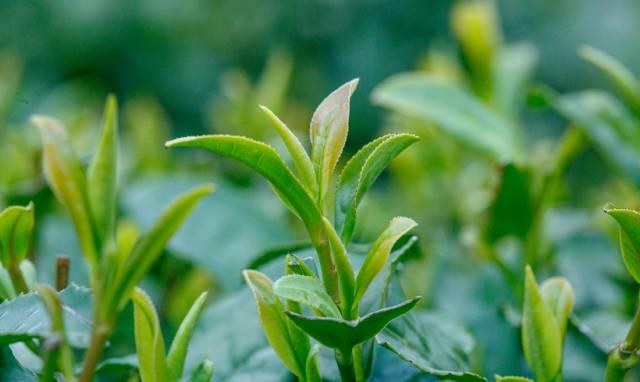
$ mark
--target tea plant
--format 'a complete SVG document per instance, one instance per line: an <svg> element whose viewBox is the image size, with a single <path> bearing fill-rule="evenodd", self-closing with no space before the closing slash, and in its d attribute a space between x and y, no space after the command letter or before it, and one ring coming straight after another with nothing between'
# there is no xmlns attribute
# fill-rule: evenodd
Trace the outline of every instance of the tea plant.
<svg viewBox="0 0 640 382"><path fill-rule="evenodd" d="M93 320L91 336L78 381L91 381L102 352L112 332L119 314L131 298L135 288L161 253L162 249L199 201L212 190L210 186L200 186L178 197L165 211L150 229L138 237L124 234L117 218L117 174L118 136L116 99L109 96L105 107L104 126L98 147L86 173L73 151L68 136L60 123L48 117L36 116L32 119L42 132L43 146L43 166L47 181L57 198L64 206L72 219L82 252L88 266L93 297ZM66 365L73 364L68 351L62 351L60 364ZM64 332L63 327L54 325L61 318L53 314L54 330ZM186 343L180 340L180 351L185 353ZM70 370L64 369L64 375L70 374ZM46 306L55 306L53 302Z"/></svg>
<svg viewBox="0 0 640 382"><path fill-rule="evenodd" d="M361 316L359 306L363 296L375 278L384 267L395 243L417 224L413 220L403 217L395 217L374 243L356 275L346 249L351 241L357 220L357 208L367 190L392 159L417 140L416 136L409 134L392 134L376 139L357 152L346 164L337 180L337 187L333 189L334 172L347 139L350 99L359 81L353 80L334 91L319 106L312 117L310 130L311 156L307 153L302 144L286 125L266 107L261 107L283 140L295 165L296 176L272 147L261 142L240 136L214 135L179 138L168 142L167 147L186 147L203 149L236 159L255 170L270 182L274 190L291 211L302 220L320 262L321 278L305 263L294 257L288 259L285 275L274 283L264 274L252 270L244 271L245 278L253 292L267 339L286 367L302 381L321 381L316 359L319 350L310 344L309 337L333 350L342 379L346 381L361 381L369 377L361 344L371 339L392 320L406 313L416 305L418 297ZM305 315L302 304L314 312L314 316ZM329 219L331 211L334 215L333 224Z"/></svg>

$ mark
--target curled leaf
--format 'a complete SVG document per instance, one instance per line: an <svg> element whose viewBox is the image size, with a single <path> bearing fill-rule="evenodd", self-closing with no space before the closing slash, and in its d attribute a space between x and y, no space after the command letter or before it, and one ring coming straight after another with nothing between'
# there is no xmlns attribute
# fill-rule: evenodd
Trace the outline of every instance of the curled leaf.
<svg viewBox="0 0 640 382"><path fill-rule="evenodd" d="M626 269L631 275L637 283L640 283L640 213L630 209L622 209L607 205L604 211L615 219L618 223L620 227L620 249Z"/></svg>
<svg viewBox="0 0 640 382"><path fill-rule="evenodd" d="M18 206L12 206L7 208L0 213L0 260L5 267L15 266L21 262L26 256L28 251L34 224L34 218L33 203L29 203L26 207Z"/></svg>
<svg viewBox="0 0 640 382"><path fill-rule="evenodd" d="M316 278L298 275L288 275L277 280L273 285L273 291L277 296L307 305L317 311L324 316L333 317L340 317L340 311L331 298L325 290L321 282Z"/></svg>

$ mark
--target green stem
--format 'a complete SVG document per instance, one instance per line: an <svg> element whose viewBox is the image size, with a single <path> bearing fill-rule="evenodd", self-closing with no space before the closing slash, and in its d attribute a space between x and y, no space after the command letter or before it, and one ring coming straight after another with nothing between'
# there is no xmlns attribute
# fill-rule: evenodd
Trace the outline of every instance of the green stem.
<svg viewBox="0 0 640 382"><path fill-rule="evenodd" d="M640 347L640 308L637 309L630 328L624 341L609 354L605 378L605 382L616 382L623 381L628 370L640 364L640 355L637 354Z"/></svg>
<svg viewBox="0 0 640 382"><path fill-rule="evenodd" d="M8 270L14 287L17 294L25 293L29 291L29 289L25 280L19 267L15 262L11 262Z"/></svg>
<svg viewBox="0 0 640 382"><path fill-rule="evenodd" d="M358 381L356 377L353 358L352 349L341 350L337 349L335 351L335 355L341 378L341 382L356 382Z"/></svg>
<svg viewBox="0 0 640 382"><path fill-rule="evenodd" d="M353 354L353 360L355 377L357 382L361 382L365 380L364 363L362 350L362 346L359 344L354 347L352 352Z"/></svg>
<svg viewBox="0 0 640 382"><path fill-rule="evenodd" d="M112 325L98 322L93 329L90 342L89 347L85 355L82 371L77 382L92 382L96 368L103 350L112 330Z"/></svg>
<svg viewBox="0 0 640 382"><path fill-rule="evenodd" d="M336 304L336 305L340 306L340 302L339 293L337 272L335 264L332 257L329 241L327 239L324 230L323 225L320 225L321 228L313 231L309 230L309 233L317 253L320 264L323 282L325 288Z"/></svg>

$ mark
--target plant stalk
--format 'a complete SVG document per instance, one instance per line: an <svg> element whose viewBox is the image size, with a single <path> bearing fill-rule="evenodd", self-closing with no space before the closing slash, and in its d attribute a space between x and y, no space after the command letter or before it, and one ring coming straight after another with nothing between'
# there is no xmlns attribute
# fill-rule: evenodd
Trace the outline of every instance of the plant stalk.
<svg viewBox="0 0 640 382"><path fill-rule="evenodd" d="M618 382L623 381L627 371L640 364L640 356L638 353L640 346L640 308L638 308L633 319L631 326L624 341L619 345L609 354L605 377L605 382Z"/></svg>
<svg viewBox="0 0 640 382"><path fill-rule="evenodd" d="M113 324L97 323L92 332L90 343L84 359L82 371L77 382L91 382L93 379L94 373L105 345L112 331Z"/></svg>
<svg viewBox="0 0 640 382"><path fill-rule="evenodd" d="M354 365L354 361L352 353L352 349L348 349L344 350L336 349L335 352L335 356L340 374L342 382L358 382L355 371Z"/></svg>

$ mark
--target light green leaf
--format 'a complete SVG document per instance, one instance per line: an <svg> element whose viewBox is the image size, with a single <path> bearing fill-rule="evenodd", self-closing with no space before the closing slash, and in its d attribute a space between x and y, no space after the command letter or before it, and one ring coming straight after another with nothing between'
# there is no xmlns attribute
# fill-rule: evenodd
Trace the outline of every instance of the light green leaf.
<svg viewBox="0 0 640 382"><path fill-rule="evenodd" d="M616 208L608 204L604 211L615 219L618 223L620 227L620 249L625 266L627 270L638 284L640 282L640 213L634 210L628 209L622 209Z"/></svg>
<svg viewBox="0 0 640 382"><path fill-rule="evenodd" d="M29 290L32 290L37 282L37 272L34 264L28 259L25 259L20 262L19 267L20 272L24 281L25 281L26 285Z"/></svg>
<svg viewBox="0 0 640 382"><path fill-rule="evenodd" d="M307 276L297 275L288 275L277 280L273 285L273 291L277 296L307 305L315 310L324 316L333 317L340 317L340 311L331 298L325 290L323 285L319 279Z"/></svg>
<svg viewBox="0 0 640 382"><path fill-rule="evenodd" d="M561 372L562 346L562 333L551 308L543 298L531 269L527 266L526 270L525 289L522 328L522 341L525 357L536 377L536 381L545 382L551 382Z"/></svg>
<svg viewBox="0 0 640 382"><path fill-rule="evenodd" d="M207 296L207 292L203 292L196 300L181 323L174 338L167 355L167 366L169 374L169 381L178 382L182 376L189 344L198 318L205 304Z"/></svg>
<svg viewBox="0 0 640 382"><path fill-rule="evenodd" d="M141 378L143 382L161 382L167 380L167 367L164 350L165 351L163 338L158 317L152 302L147 294L141 288L137 288L133 291L132 298L134 309L135 342L139 363L139 370Z"/></svg>
<svg viewBox="0 0 640 382"><path fill-rule="evenodd" d="M213 187L209 185L202 185L184 193L175 199L172 203L158 219L150 230L141 236L131 253L127 258L121 272L118 273L112 290L113 298L111 309L118 311L123 308L135 286L142 278L161 253L166 244L180 227L201 199L213 191Z"/></svg>
<svg viewBox="0 0 640 382"><path fill-rule="evenodd" d="M83 255L90 264L93 269L97 269L99 256L96 245L95 228L92 218L90 204L87 189L87 181L79 161L73 152L67 135L62 125L56 120L42 116L35 116L30 120L40 129L43 143L43 163L44 173L48 183L59 201L64 205L72 219L78 236Z"/></svg>
<svg viewBox="0 0 640 382"><path fill-rule="evenodd" d="M419 118L428 122L437 124L439 128L459 141L486 154L499 161L517 161L523 157L524 150L516 129L499 115L488 108L466 91L452 82L419 73L408 73L396 75L386 80L374 90L372 97L374 103L391 109L397 112Z"/></svg>
<svg viewBox="0 0 640 382"><path fill-rule="evenodd" d="M213 363L208 360L204 360L195 368L191 376L190 382L210 382L213 375Z"/></svg>
<svg viewBox="0 0 640 382"><path fill-rule="evenodd" d="M321 349L320 345L316 343L311 350L308 355L305 368L306 370L305 376L307 382L322 382L322 377L320 374L318 363L318 355Z"/></svg>
<svg viewBox="0 0 640 382"><path fill-rule="evenodd" d="M0 213L0 260L5 267L17 267L26 256L28 251L34 224L34 218L33 203L29 203L26 207L16 206L12 206L7 208Z"/></svg>
<svg viewBox="0 0 640 382"><path fill-rule="evenodd" d="M286 312L287 315L299 328L322 344L330 348L350 351L353 346L364 342L372 338L382 330L388 323L404 314L413 308L421 298L417 297L400 304L378 310L356 320L348 321L339 318L325 317L308 317L292 312Z"/></svg>
<svg viewBox="0 0 640 382"><path fill-rule="evenodd" d="M321 224L320 214L313 200L300 183L291 172L273 148L263 143L244 137L220 135L211 135L207 136L186 137L173 140L166 143L167 148L186 147L197 148L210 151L233 158L249 166L266 178L278 192L307 225Z"/></svg>
<svg viewBox="0 0 640 382"><path fill-rule="evenodd" d="M516 119L518 112L525 101L525 93L528 83L531 79L538 60L538 51L532 44L526 43L520 43L512 45L503 46L498 50L495 63L493 87L495 102L500 111L512 119Z"/></svg>
<svg viewBox="0 0 640 382"><path fill-rule="evenodd" d="M5 268L0 264L0 299L6 300L10 300L16 297L15 289L12 282L9 274Z"/></svg>
<svg viewBox="0 0 640 382"><path fill-rule="evenodd" d="M311 195L316 195L318 190L318 185L312 162L303 146L293 132L268 108L266 106L260 105L261 110L265 113L272 123L285 144L292 158L300 178L303 184Z"/></svg>
<svg viewBox="0 0 640 382"><path fill-rule="evenodd" d="M346 141L348 132L350 105L350 99L358 84L359 79L354 79L341 86L324 99L313 114L310 126L310 136L312 147L312 153L311 157L318 182L319 188L318 201L322 200L329 186L336 165L340 157Z"/></svg>
<svg viewBox="0 0 640 382"><path fill-rule="evenodd" d="M293 346L288 329L285 315L281 302L274 292L272 284L269 278L259 272L246 269L243 273L246 281L253 293L264 332L270 345L288 369L293 373L298 376L304 375L304 365L300 365L296 358L296 350Z"/></svg>
<svg viewBox="0 0 640 382"><path fill-rule="evenodd" d="M286 255L285 262L285 274L289 275L294 274L316 278L317 276L310 266L306 264L304 260L290 253ZM256 267L249 267L250 269ZM310 256L308 259L311 260Z"/></svg>
<svg viewBox="0 0 640 382"><path fill-rule="evenodd" d="M496 375L495 378L496 382L534 382L533 380L525 377L513 376L500 376Z"/></svg>
<svg viewBox="0 0 640 382"><path fill-rule="evenodd" d="M404 217L397 217L392 219L387 227L374 243L363 263L358 273L356 280L356 287L354 295L355 307L364 294L368 287L375 277L384 267L391 251L395 243L403 235L417 225L414 220Z"/></svg>
<svg viewBox="0 0 640 382"><path fill-rule="evenodd" d="M612 84L618 91L624 100L633 110L640 110L640 83L635 75L630 71L621 63L617 60L604 52L595 48L588 46L583 46L580 50L580 56L604 73Z"/></svg>
<svg viewBox="0 0 640 382"><path fill-rule="evenodd" d="M89 199L97 232L103 246L108 241L114 239L116 211L117 176L118 134L118 120L117 102L115 96L109 95L105 105L102 135L93 159L89 167L87 179Z"/></svg>
<svg viewBox="0 0 640 382"><path fill-rule="evenodd" d="M573 309L574 301L573 291L570 283L565 278L559 277L555 277L546 280L541 284L539 289L542 297L545 302L550 308L559 327L562 339L564 338L566 331L567 323Z"/></svg>
<svg viewBox="0 0 640 382"><path fill-rule="evenodd" d="M551 103L559 113L575 123L579 127L584 129L600 150L619 168L632 178L636 184L640 184L640 138L640 132L632 114L616 99L604 92L598 91L583 91L577 93L559 96L551 99Z"/></svg>
<svg viewBox="0 0 640 382"><path fill-rule="evenodd" d="M359 150L346 164L340 176L337 188L335 214L336 228L345 243L349 242L355 227L357 208L364 195L377 178L393 159L409 146L419 140L417 136L410 134L389 134L372 141Z"/></svg>

